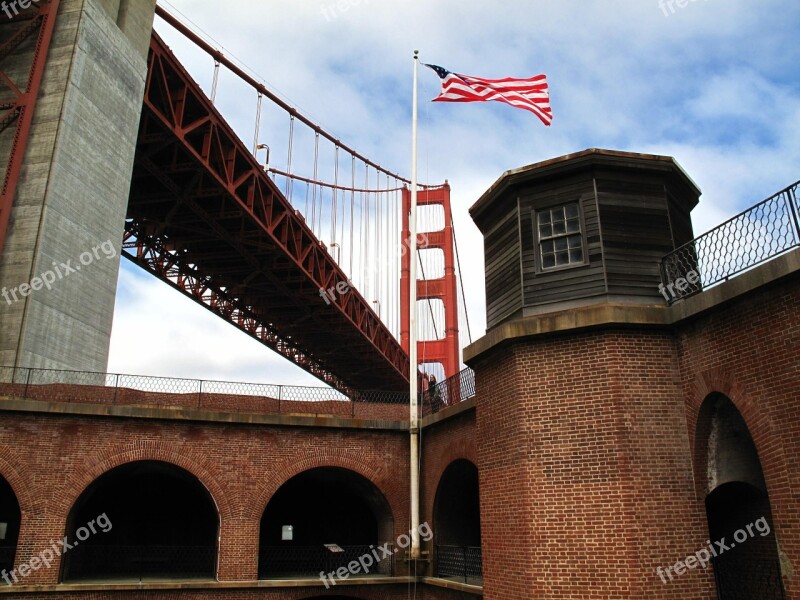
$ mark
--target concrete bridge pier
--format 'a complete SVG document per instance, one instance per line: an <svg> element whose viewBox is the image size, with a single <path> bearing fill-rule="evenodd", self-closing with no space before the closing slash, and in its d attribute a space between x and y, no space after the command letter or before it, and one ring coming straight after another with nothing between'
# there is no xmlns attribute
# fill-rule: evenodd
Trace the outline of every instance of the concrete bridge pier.
<svg viewBox="0 0 800 600"><path fill-rule="evenodd" d="M61 0L16 187L0 262L0 365L106 371L119 265L119 249L128 199L147 66L146 62L156 0ZM7 56L0 56L0 69L23 90L36 49L37 36L31 34ZM4 43L27 25L49 0L19 0L8 4L13 19L0 12L0 43ZM4 178L16 144L14 125L0 133L0 173ZM6 86L0 86L0 104L12 94Z"/></svg>

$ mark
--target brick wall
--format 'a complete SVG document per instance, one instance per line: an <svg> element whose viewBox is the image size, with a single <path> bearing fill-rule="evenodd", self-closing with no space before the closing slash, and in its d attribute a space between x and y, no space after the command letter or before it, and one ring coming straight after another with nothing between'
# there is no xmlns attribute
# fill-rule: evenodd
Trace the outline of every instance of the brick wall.
<svg viewBox="0 0 800 600"><path fill-rule="evenodd" d="M438 486L444 472L450 464L459 459L468 460L477 466L477 453L475 441L475 411L471 410L435 424L423 431L422 441L421 502L421 522L427 521L431 526L434 536L431 542L422 548L433 553L433 547L437 542L437 529L434 517L434 504Z"/></svg>
<svg viewBox="0 0 800 600"><path fill-rule="evenodd" d="M16 563L20 564L64 535L66 518L73 504L90 483L115 466L138 460L161 460L178 466L194 474L207 489L220 510L221 530L219 577L222 581L256 579L260 519L269 500L284 482L303 471L320 466L342 467L363 475L379 489L388 501L394 520L394 538L408 531L408 437L403 432L291 427L231 425L144 420L4 413L0 425L0 471L17 493L23 515ZM59 564L36 571L24 580L28 584L53 584L58 582ZM403 556L397 555L397 574L403 574Z"/></svg>
<svg viewBox="0 0 800 600"><path fill-rule="evenodd" d="M800 466L797 459L800 454L800 375L796 353L800 343L800 277L795 276L674 326L671 330L648 328L610 328L529 338L493 348L475 360L477 389L476 422L477 450L480 484L485 597L494 599L561 598L715 598L712 569L693 569L663 584L655 568L671 566L704 547L709 536L705 512L707 423L697 422L701 405L710 393L724 393L740 410L755 441L767 483L785 576L800 565ZM787 598L800 598L800 585L786 578Z"/></svg>
<svg viewBox="0 0 800 600"><path fill-rule="evenodd" d="M688 438L691 443L697 496L702 499L706 492L706 464L705 455L708 424L698 419L703 402L712 392L722 393L732 401L744 418L757 449L767 485L778 544L784 555L784 574L791 569L797 574L800 564L800 424L800 371L797 352L800 347L800 278L796 276L743 298L681 327L677 339L682 397L685 401ZM794 580L784 579L788 598L800 598L800 586L795 575Z"/></svg>
<svg viewBox="0 0 800 600"><path fill-rule="evenodd" d="M484 552L484 589L486 598L711 598L708 572L692 572L665 586L654 571L658 565L670 565L703 545L703 520L695 501L688 442L676 374L677 356L670 337L666 334L614 330L534 340L509 346L478 366L477 428Z"/></svg>

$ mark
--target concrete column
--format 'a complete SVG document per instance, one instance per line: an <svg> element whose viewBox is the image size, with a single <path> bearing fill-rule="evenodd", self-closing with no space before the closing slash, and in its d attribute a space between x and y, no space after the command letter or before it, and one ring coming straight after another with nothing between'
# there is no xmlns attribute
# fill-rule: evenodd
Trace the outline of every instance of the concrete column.
<svg viewBox="0 0 800 600"><path fill-rule="evenodd" d="M147 54L152 28L155 0L62 0L3 253L0 260L0 365L106 371L119 265L119 254L138 131L147 66ZM26 43L5 61L18 61L21 70L33 52L32 43ZM0 139L0 157L4 166L10 149L10 137L5 131ZM54 281L36 292L19 288L35 282L34 278Z"/></svg>

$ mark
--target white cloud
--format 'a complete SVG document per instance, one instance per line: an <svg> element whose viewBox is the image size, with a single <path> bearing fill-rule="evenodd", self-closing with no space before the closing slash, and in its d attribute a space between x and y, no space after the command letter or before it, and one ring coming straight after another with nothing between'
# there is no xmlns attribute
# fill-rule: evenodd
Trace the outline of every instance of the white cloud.
<svg viewBox="0 0 800 600"><path fill-rule="evenodd" d="M485 76L530 76L544 71L550 78L555 118L552 128L544 128L531 114L502 105L432 104L425 102L439 91L437 77L426 69L421 70L420 178L450 182L471 320L479 335L485 328L482 241L466 210L503 171L592 146L673 155L705 192L694 217L697 234L799 178L800 92L795 24L800 22L800 6L793 0L697 0L665 17L657 0L563 0L547 3L513 0L489 3L472 0L344 0L350 8L332 14L333 0L233 0L223 5L213 0L169 0L180 11L268 81L268 85L338 137L381 164L404 175L410 171L411 50L420 48L424 60L466 73ZM293 379L296 369L260 348L258 344L174 292L127 269L123 273L112 347L113 369L176 374L211 373L223 378ZM223 73L217 105L249 146L252 142L256 94ZM157 20L157 27L196 79L208 90L213 62ZM261 140L271 144L274 166L285 166L288 124L280 112L265 106ZM296 169L310 165L311 147L297 149ZM159 339L157 344L131 344L145 331Z"/></svg>

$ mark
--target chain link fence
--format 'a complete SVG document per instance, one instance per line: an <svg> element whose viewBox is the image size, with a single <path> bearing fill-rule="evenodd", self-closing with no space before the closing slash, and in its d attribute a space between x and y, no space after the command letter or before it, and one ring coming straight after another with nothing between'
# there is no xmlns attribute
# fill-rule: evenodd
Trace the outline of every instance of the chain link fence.
<svg viewBox="0 0 800 600"><path fill-rule="evenodd" d="M125 406L168 407L191 408L224 412L244 412L290 414L316 414L397 420L408 419L409 391L355 391L348 395L329 387L298 386L176 378L32 368L0 367L0 397L15 398L48 402L82 403ZM474 372L468 368L420 394L419 402L423 415L432 414L475 395Z"/></svg>

